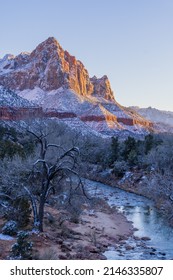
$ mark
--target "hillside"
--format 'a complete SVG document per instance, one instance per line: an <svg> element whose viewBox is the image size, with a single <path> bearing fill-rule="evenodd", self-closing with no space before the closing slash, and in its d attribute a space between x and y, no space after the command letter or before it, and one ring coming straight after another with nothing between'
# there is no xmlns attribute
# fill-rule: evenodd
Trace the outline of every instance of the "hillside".
<svg viewBox="0 0 173 280"><path fill-rule="evenodd" d="M157 130L161 132L173 132L173 112L170 111L160 110L150 107L146 108L132 107L129 107L138 113L142 116L147 119L153 123L155 123L155 125L154 125Z"/></svg>

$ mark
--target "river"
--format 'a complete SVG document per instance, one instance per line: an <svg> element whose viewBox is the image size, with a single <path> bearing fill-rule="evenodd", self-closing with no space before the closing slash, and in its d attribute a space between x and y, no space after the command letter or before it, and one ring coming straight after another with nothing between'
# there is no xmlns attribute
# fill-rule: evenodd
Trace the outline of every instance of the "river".
<svg viewBox="0 0 173 280"><path fill-rule="evenodd" d="M109 259L173 259L173 228L168 225L164 217L158 211L154 206L152 201L142 196L131 193L125 191L115 187L111 187L95 181L85 180L85 184L91 196L95 196L106 199L108 203L111 207L115 207L126 216L128 220L133 222L133 225L136 230L134 234L134 237L130 237L127 241L132 250L127 250L125 245L121 244L117 250L117 248L111 247L105 252L105 256ZM149 240L145 240L147 236Z"/></svg>

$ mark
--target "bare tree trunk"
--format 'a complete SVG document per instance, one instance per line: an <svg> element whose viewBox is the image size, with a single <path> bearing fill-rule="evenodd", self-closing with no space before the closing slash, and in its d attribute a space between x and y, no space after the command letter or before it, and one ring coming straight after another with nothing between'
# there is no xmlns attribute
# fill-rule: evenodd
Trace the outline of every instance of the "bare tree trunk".
<svg viewBox="0 0 173 280"><path fill-rule="evenodd" d="M43 222L44 214L44 210L46 199L46 197L49 185L49 180L46 184L45 186L43 182L42 190L43 188L43 190L40 196L39 211L38 215L39 223L39 231L42 232L43 232Z"/></svg>
<svg viewBox="0 0 173 280"><path fill-rule="evenodd" d="M24 188L28 194L30 198L32 206L33 213L34 219L34 227L37 227L38 223L38 215L36 201L33 195L27 187L24 187Z"/></svg>
<svg viewBox="0 0 173 280"><path fill-rule="evenodd" d="M51 181L59 175L64 177L66 172L78 177L78 174L74 170L75 165L76 163L76 159L79 154L79 150L77 147L73 147L65 151L61 146L54 144L48 144L47 142L46 135L43 133L39 136L33 132L29 132L35 136L40 145L40 156L33 165L33 175L35 170L38 163L39 172L41 182L41 192L39 200L38 209L38 213L37 210L36 203L34 204L35 200L33 195L29 190L27 191L30 196L34 213L34 217L37 217L37 222L36 224L39 231L43 233L43 227L44 211L45 205L49 192L51 188ZM56 148L56 152L54 156L54 160L50 163L46 159L46 155L50 147ZM78 186L78 188L81 184L81 179ZM58 149L61 149L61 153L59 153Z"/></svg>
<svg viewBox="0 0 173 280"><path fill-rule="evenodd" d="M39 231L42 232L43 232L43 224L44 212L45 198L43 195L43 193L40 197L39 212L39 216L38 214L39 220Z"/></svg>

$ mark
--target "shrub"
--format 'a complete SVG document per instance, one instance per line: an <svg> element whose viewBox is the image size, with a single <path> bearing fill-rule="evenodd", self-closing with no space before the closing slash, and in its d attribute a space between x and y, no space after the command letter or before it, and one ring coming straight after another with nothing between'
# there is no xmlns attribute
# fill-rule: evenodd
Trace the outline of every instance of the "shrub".
<svg viewBox="0 0 173 280"><path fill-rule="evenodd" d="M14 202L14 207L16 211L15 210L16 216L16 220L18 223L19 227L24 227L28 225L30 219L31 211L30 204L28 198L24 197L19 197L21 198L16 198Z"/></svg>
<svg viewBox="0 0 173 280"><path fill-rule="evenodd" d="M17 234L18 228L17 222L12 220L10 221L8 221L4 226L2 229L2 233L8 235L12 236Z"/></svg>
<svg viewBox="0 0 173 280"><path fill-rule="evenodd" d="M116 161L113 165L113 171L112 169L113 175L114 173L117 177L122 178L127 170L128 170L128 166L127 162L122 160L123 161Z"/></svg>
<svg viewBox="0 0 173 280"><path fill-rule="evenodd" d="M17 236L17 241L12 247L12 249L11 258L21 260L27 260L32 259L32 246L33 248L32 242L31 242L27 240L28 236L28 233L24 231L20 231Z"/></svg>
<svg viewBox="0 0 173 280"><path fill-rule="evenodd" d="M7 210L6 209L5 218L8 220L12 220L16 222L17 222L19 228L22 228L28 225L30 218L31 213L31 209L30 204L28 198L24 197L17 197L12 201L11 206L10 204Z"/></svg>

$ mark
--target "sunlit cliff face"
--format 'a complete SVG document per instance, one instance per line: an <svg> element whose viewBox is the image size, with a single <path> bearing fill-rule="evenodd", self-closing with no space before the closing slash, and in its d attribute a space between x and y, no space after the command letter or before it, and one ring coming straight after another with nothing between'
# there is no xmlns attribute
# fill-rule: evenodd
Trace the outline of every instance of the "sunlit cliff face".
<svg viewBox="0 0 173 280"><path fill-rule="evenodd" d="M118 123L117 118L114 114L111 113L107 110L101 105L99 105L100 108L105 118L106 123L109 128L113 129L122 128L122 126Z"/></svg>
<svg viewBox="0 0 173 280"><path fill-rule="evenodd" d="M0 61L0 84L13 90L18 90L33 89L36 87L48 91L57 89L61 87L68 88L83 96L88 96L95 94L108 100L112 100L114 99L108 78L104 75L100 80L94 77L90 80L89 74L82 63L63 49L55 38L51 37L37 46L35 50L30 53L23 53L15 57L11 55L7 57L4 61Z"/></svg>
<svg viewBox="0 0 173 280"><path fill-rule="evenodd" d="M6 88L14 91L24 98L34 102L45 110L51 111L52 108L60 112L70 113L74 114L81 119L81 120L91 124L91 122L98 123L104 122L104 128L113 129L126 129L126 126L132 126L136 125L150 126L149 122L143 119L139 116L133 114L116 102L108 77L105 75L101 78L94 77L90 78L87 70L82 63L63 49L55 38L51 37L38 45L31 53L22 53L18 56L8 55L3 58L0 62L0 84Z"/></svg>

